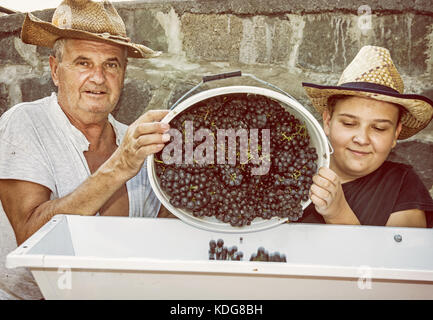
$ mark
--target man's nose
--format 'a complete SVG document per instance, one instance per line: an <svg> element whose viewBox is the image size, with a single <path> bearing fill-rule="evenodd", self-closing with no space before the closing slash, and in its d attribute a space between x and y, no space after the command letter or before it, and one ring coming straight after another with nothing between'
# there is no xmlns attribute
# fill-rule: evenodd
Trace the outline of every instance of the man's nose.
<svg viewBox="0 0 433 320"><path fill-rule="evenodd" d="M106 79L105 76L104 70L102 66L94 66L91 71L91 73L89 79L90 80L97 84L101 84L105 82Z"/></svg>

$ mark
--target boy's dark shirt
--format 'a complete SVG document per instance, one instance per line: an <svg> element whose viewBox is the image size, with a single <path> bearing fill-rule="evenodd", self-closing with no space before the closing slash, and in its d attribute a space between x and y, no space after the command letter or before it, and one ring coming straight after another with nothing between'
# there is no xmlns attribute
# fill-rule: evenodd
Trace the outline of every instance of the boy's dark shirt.
<svg viewBox="0 0 433 320"><path fill-rule="evenodd" d="M433 201L427 189L414 171L411 166L389 161L385 161L377 170L361 178L342 184L344 194L349 205L359 220L362 225L367 225L384 226L387 222L391 213L411 209L419 209L425 211L428 227L432 227L433 221ZM314 204L311 203L304 211L303 217L297 222L308 223L325 223L324 219L315 209Z"/></svg>

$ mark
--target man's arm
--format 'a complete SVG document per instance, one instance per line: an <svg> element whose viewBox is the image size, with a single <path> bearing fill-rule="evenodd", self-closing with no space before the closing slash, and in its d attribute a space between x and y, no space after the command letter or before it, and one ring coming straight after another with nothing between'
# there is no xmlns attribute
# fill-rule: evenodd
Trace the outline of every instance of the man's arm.
<svg viewBox="0 0 433 320"><path fill-rule="evenodd" d="M51 191L44 186L31 182L7 179L8 180L0 180L0 198L5 212L15 233L18 246L23 242L47 222L56 214L87 214L81 210L80 205L72 205L80 199L80 190L86 189L82 185L75 191L67 196L56 200L50 200ZM89 189L86 197L83 202L84 203L92 198L97 200L97 197L92 197Z"/></svg>
<svg viewBox="0 0 433 320"><path fill-rule="evenodd" d="M19 180L0 180L0 198L5 212L14 230L18 244L20 244L47 222L56 214L68 214L95 215L104 204L125 182L121 174L116 174L117 171L110 162L110 159L92 175L71 193L64 197L50 201L51 190L46 187L36 183Z"/></svg>
<svg viewBox="0 0 433 320"><path fill-rule="evenodd" d="M170 212L165 206L161 205L159 212L157 217L160 218L178 218Z"/></svg>
<svg viewBox="0 0 433 320"><path fill-rule="evenodd" d="M51 192L49 189L41 185L30 182L15 180L0 180L0 198L4 210L8 218L15 233L18 246L52 217L49 216L43 217L42 216L38 222L33 213L41 203L49 201Z"/></svg>
<svg viewBox="0 0 433 320"><path fill-rule="evenodd" d="M164 145L162 134L168 130L167 126L155 121L162 119L169 111L150 111L141 117L129 127L121 144L108 160L104 163L87 179L76 189L66 196L55 200L50 200L51 190L41 185L30 182L18 180L0 180L0 197L3 207L14 230L18 245L23 242L56 214L69 214L94 215L117 190L130 179L138 173L148 155L160 151Z"/></svg>

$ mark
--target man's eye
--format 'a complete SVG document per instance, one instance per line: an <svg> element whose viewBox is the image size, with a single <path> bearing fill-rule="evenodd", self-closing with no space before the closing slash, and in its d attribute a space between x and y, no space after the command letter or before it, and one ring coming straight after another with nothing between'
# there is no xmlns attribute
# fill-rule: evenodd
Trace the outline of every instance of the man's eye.
<svg viewBox="0 0 433 320"><path fill-rule="evenodd" d="M107 63L107 65L106 63L107 67L113 69L118 68L119 65L116 63Z"/></svg>
<svg viewBox="0 0 433 320"><path fill-rule="evenodd" d="M83 66L89 66L89 63L86 61L80 61L79 60L78 65Z"/></svg>

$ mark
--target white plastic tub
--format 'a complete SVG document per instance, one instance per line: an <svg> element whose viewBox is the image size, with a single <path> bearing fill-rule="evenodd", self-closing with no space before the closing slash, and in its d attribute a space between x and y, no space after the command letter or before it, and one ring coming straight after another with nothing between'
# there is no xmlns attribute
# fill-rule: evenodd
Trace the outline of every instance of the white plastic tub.
<svg viewBox="0 0 433 320"><path fill-rule="evenodd" d="M284 224L264 231L239 234L213 232L195 228L177 219L157 219L114 217L88 217L61 215L55 217L18 248L7 256L6 264L8 268L29 267L46 299L388 299L433 299L433 231L428 229L300 224ZM228 261L208 260L208 240L222 238L227 246L236 245L244 254L244 261ZM287 255L287 263L247 261L260 245L270 252L278 251ZM401 237L401 242L396 241L397 235Z"/></svg>

